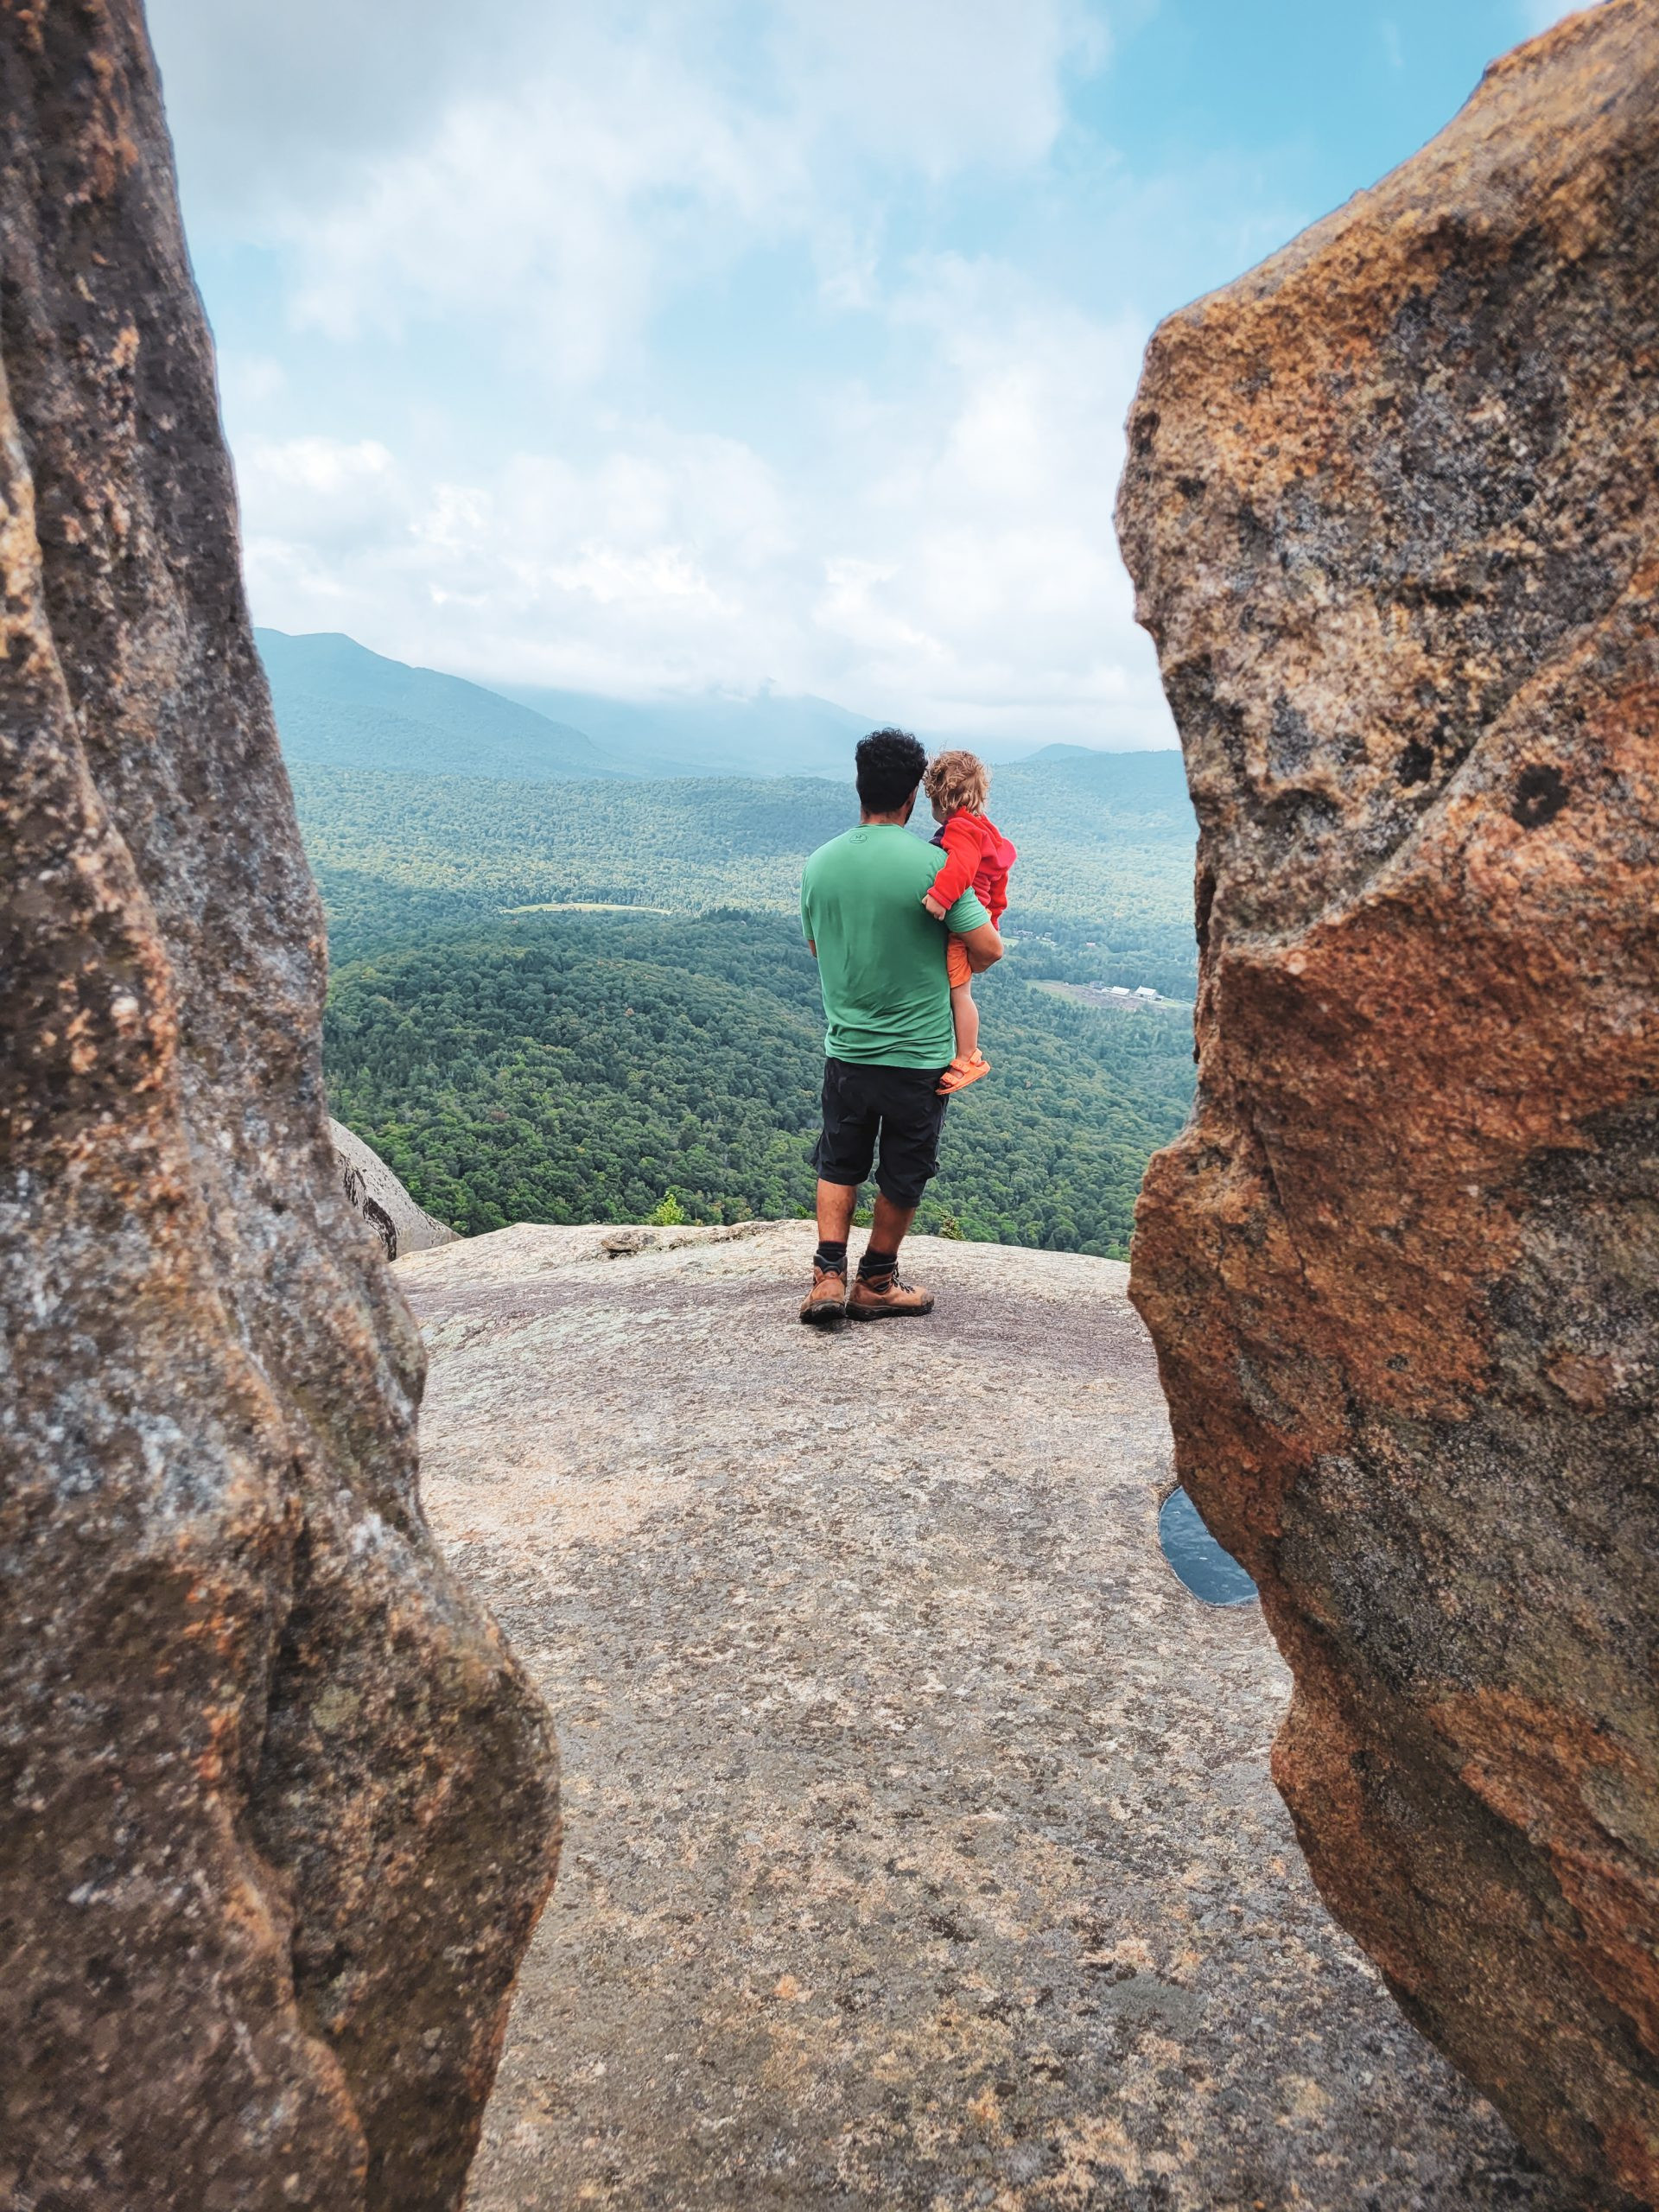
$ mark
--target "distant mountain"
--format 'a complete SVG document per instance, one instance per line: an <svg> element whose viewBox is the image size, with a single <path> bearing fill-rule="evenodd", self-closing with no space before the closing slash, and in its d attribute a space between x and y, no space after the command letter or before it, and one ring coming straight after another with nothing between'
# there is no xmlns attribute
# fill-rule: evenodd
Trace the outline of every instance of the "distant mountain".
<svg viewBox="0 0 1659 2212"><path fill-rule="evenodd" d="M997 793L1029 787L1049 797L1069 785L1088 799L1088 819L1091 826L1139 817L1151 823L1167 823L1185 840L1196 832L1181 752L1176 748L1109 753L1077 746L1055 744L1042 748L1019 763L995 770L990 812L997 817Z"/></svg>
<svg viewBox="0 0 1659 2212"><path fill-rule="evenodd" d="M709 693L650 701L623 701L581 692L508 684L499 687L502 696L556 719L575 722L633 772L656 778L696 776L850 776L852 748L878 721L810 695Z"/></svg>
<svg viewBox="0 0 1659 2212"><path fill-rule="evenodd" d="M533 782L578 779L812 777L850 783L855 746L878 721L811 695L720 693L630 702L577 691L510 685L493 689L377 655L343 633L290 634L263 628L255 632L270 681L285 756L295 764ZM1139 798L1185 810L1179 753L1107 753L1073 745L1004 747L983 740L976 747L1004 772L1079 773L1121 810L1135 811Z"/></svg>
<svg viewBox="0 0 1659 2212"><path fill-rule="evenodd" d="M581 785L377 772L295 764L292 779L307 848L339 923L359 946L376 942L388 917L404 909L453 912L637 907L684 915L728 907L796 914L806 855L857 819L850 778L618 779ZM1192 872L1196 826L1174 753L1103 755L996 770L991 797L995 817L1020 850L1014 880L1014 926L1027 971L1073 983L1149 984L1169 997L1192 997Z"/></svg>
<svg viewBox="0 0 1659 2212"><path fill-rule="evenodd" d="M1102 748L1063 742L1053 742L1023 751L1019 756L1019 765L1030 766L1041 764L1052 765L1079 761L1097 761L1103 758L1121 758L1125 756L1103 753Z"/></svg>
<svg viewBox="0 0 1659 2212"><path fill-rule="evenodd" d="M628 702L582 692L505 684L497 687L504 696L584 729L620 762L647 778L810 776L850 779L853 747L884 717L856 714L823 697L764 690L750 695L711 691L694 696ZM975 750L993 765L1057 764L1070 760L1126 759L1079 746L947 736L924 729L918 733L931 751L954 742ZM1179 763L1173 752L1159 757Z"/></svg>
<svg viewBox="0 0 1659 2212"><path fill-rule="evenodd" d="M339 632L293 635L263 628L255 633L269 677L285 757L291 762L331 766L537 781L613 778L639 772L613 758L584 731L464 679L386 659Z"/></svg>

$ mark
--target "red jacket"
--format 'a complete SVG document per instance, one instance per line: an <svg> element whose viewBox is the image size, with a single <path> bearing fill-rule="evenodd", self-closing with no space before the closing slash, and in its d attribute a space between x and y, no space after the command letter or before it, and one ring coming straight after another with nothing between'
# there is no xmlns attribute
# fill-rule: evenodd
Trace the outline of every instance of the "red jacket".
<svg viewBox="0 0 1659 2212"><path fill-rule="evenodd" d="M970 887L996 925L1007 906L1007 877L1018 856L1015 849L985 816L960 808L950 817L932 841L947 853L947 860L932 883L929 895L948 910Z"/></svg>

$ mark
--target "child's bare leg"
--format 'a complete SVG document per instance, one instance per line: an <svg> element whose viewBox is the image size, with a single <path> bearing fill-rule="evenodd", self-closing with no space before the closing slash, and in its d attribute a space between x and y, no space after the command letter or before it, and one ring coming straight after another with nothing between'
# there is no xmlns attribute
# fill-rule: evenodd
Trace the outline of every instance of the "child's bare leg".
<svg viewBox="0 0 1659 2212"><path fill-rule="evenodd" d="M955 1057L943 1075L938 1087L940 1094L946 1095L982 1078L990 1073L989 1065L978 1052L979 1014L972 994L973 974L965 952L955 938L949 941L947 960L956 1046Z"/></svg>
<svg viewBox="0 0 1659 2212"><path fill-rule="evenodd" d="M950 994L955 1034L957 1058L961 1060L970 1060L977 1049L980 1026L978 1011L973 997L971 979L967 982L952 988Z"/></svg>
<svg viewBox="0 0 1659 2212"><path fill-rule="evenodd" d="M937 1087L941 1094L948 1095L990 1074L989 1065L978 1052L979 1014L972 995L971 976L967 982L952 986L950 992L955 1031L956 1056Z"/></svg>

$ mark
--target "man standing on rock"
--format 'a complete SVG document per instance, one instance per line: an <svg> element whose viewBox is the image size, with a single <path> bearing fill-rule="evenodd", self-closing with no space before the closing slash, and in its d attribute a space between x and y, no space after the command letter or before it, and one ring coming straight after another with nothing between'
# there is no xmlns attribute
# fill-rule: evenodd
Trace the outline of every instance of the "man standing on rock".
<svg viewBox="0 0 1659 2212"><path fill-rule="evenodd" d="M801 913L807 942L818 961L827 1024L822 1129L815 1151L818 1246L802 1320L816 1326L925 1314L932 1309L931 1294L898 1280L898 1256L926 1183L938 1169L938 1144L948 1103L938 1086L955 1050L944 948L946 929L959 938L976 974L1002 957L1002 942L972 891L964 893L940 925L920 903L937 874L938 853L906 830L926 763L925 751L913 735L889 728L866 736L855 749L861 823L814 852L804 873ZM846 1246L859 1192L874 1163L878 1192L870 1239L849 1296Z"/></svg>

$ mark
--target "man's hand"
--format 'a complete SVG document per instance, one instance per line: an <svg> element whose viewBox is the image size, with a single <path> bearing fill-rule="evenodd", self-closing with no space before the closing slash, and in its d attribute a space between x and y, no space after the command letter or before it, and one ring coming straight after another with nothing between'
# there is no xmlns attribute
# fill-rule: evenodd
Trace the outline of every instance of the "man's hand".
<svg viewBox="0 0 1659 2212"><path fill-rule="evenodd" d="M931 892L924 896L922 902L927 912L937 920L943 920L948 910L945 906L937 900Z"/></svg>
<svg viewBox="0 0 1659 2212"><path fill-rule="evenodd" d="M966 952L971 971L975 974L982 974L1003 957L1004 948L1002 941L994 925L988 921L973 931L960 933L957 939Z"/></svg>

